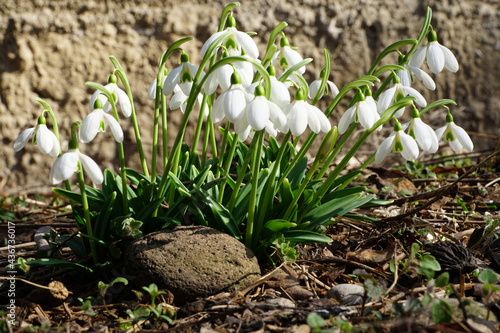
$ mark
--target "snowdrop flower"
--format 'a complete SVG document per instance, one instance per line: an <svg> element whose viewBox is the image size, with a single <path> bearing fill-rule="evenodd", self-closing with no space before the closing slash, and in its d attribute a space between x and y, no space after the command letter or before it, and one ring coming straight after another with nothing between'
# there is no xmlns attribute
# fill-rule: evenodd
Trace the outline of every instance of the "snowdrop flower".
<svg viewBox="0 0 500 333"><path fill-rule="evenodd" d="M226 23L226 29L220 32L213 34L204 44L201 50L201 58L203 59L206 53L215 40L224 34L229 31L230 33L227 37L222 40L219 45L225 45L227 49L233 48L239 52L240 56L242 51L252 58L257 59L259 55L259 52L256 44L253 40L247 33L239 31L235 28L236 22L233 16L229 16Z"/></svg>
<svg viewBox="0 0 500 333"><path fill-rule="evenodd" d="M280 50L276 52L273 56L272 61L274 64L278 62L280 67L285 71L289 68L292 67L303 60L302 56L296 51L291 48L288 40L282 31L282 37L280 43ZM297 72L301 74L305 74L305 66L298 68Z"/></svg>
<svg viewBox="0 0 500 333"><path fill-rule="evenodd" d="M216 90L219 85L223 91L227 90L231 85L231 76L234 71L238 72L241 79L241 83L243 87L248 87L252 82L254 75L254 69L253 65L249 62L245 61L238 61L228 64L218 67L207 79L204 86L205 93L209 95L213 94ZM234 50L229 52L225 51L224 53L224 57L236 55L240 54L234 54Z"/></svg>
<svg viewBox="0 0 500 333"><path fill-rule="evenodd" d="M426 60L430 70L434 73L440 73L445 68L454 73L458 71L459 67L458 61L451 51L446 47L440 44L437 40L437 33L431 28L428 34L428 44L416 51L410 60L409 65L415 67L420 68L425 60Z"/></svg>
<svg viewBox="0 0 500 333"><path fill-rule="evenodd" d="M447 124L444 126L436 130L436 134L439 141L443 137L444 142L449 142L451 148L456 152L460 152L463 148L468 151L473 151L473 145L472 141L469 136L463 128L458 126L454 123L452 115L448 112L446 119Z"/></svg>
<svg viewBox="0 0 500 333"><path fill-rule="evenodd" d="M420 115L416 108L413 105L412 117L411 121L403 125L403 130L408 129L408 134L415 139L418 144L422 150L431 153L435 153L439 146L437 137L434 131L430 126L426 124L421 120Z"/></svg>
<svg viewBox="0 0 500 333"><path fill-rule="evenodd" d="M165 95L169 95L173 92L176 85L179 84L180 87L185 95L189 96L192 87L193 79L198 71L199 67L189 63L189 58L187 54L183 52L181 55L181 65L173 69L167 76L165 80L163 88L163 92ZM202 77L204 74L202 72Z"/></svg>
<svg viewBox="0 0 500 333"><path fill-rule="evenodd" d="M357 102L346 111L342 116L340 120L338 125L338 129L340 134L344 134L347 130L352 122L359 122L365 129L369 129L381 118L377 111L377 105L370 92L368 96L366 96L360 91L358 94L359 97Z"/></svg>
<svg viewBox="0 0 500 333"><path fill-rule="evenodd" d="M131 104L127 94L121 89L117 85L117 77L113 74L111 74L108 80L108 84L105 87L110 93L114 97L115 103L117 100L120 107L123 115L127 118L131 116L132 112ZM112 108L109 102L102 93L101 91L97 90L92 96L89 103L89 110L92 111L94 110L94 104L97 99L101 99L104 97L106 101L103 106L103 110L107 112Z"/></svg>
<svg viewBox="0 0 500 333"><path fill-rule="evenodd" d="M35 127L29 128L23 131L18 137L15 141L13 147L15 152L20 151L26 145L29 140L33 137L33 144L37 145L42 153L51 155L53 157L57 157L60 152L60 147L59 142L57 138L54 133L49 130L46 125L46 119L42 114L38 119L37 125Z"/></svg>
<svg viewBox="0 0 500 333"><path fill-rule="evenodd" d="M179 108L180 108L182 113L184 113L187 105L189 96L185 95L182 90L177 84L174 89L174 94L170 100L169 107L171 110L175 110ZM197 100L200 105L201 105L203 97L203 95L202 94L198 94ZM208 113L204 113L204 117L206 118Z"/></svg>
<svg viewBox="0 0 500 333"><path fill-rule="evenodd" d="M299 136L306 130L307 126L315 133L322 131L326 133L331 129L331 125L325 114L318 108L306 102L306 96L303 89L299 89L295 95L294 101L288 106L284 110L287 117L286 133L288 128L294 136Z"/></svg>
<svg viewBox="0 0 500 333"><path fill-rule="evenodd" d="M94 104L94 108L90 114L84 119L79 129L79 138L82 143L87 143L93 140L96 136L98 132L104 132L108 124L114 137L117 142L123 142L124 136L122 129L118 122L114 117L103 110L102 105L103 105L100 98L95 100ZM99 95L104 97L105 100L105 95Z"/></svg>
<svg viewBox="0 0 500 333"><path fill-rule="evenodd" d="M243 133L248 129L244 127L249 127L255 131L259 131L266 128L271 136L277 136L277 130L283 132L286 128L286 117L282 110L274 103L268 100L265 96L265 91L263 85L258 85L255 89L255 97L248 105L245 111L245 115L235 126L235 130L238 135ZM247 138L242 138L243 141Z"/></svg>
<svg viewBox="0 0 500 333"><path fill-rule="evenodd" d="M221 121L225 116L230 122L236 123L243 117L246 107L253 97L251 94L249 94L241 84L241 78L237 72L233 72L231 79L231 87L220 95L214 103L211 116L214 123Z"/></svg>
<svg viewBox="0 0 500 333"><path fill-rule="evenodd" d="M320 79L318 79L312 82L309 87L309 95L308 97L313 100L316 96L320 88L322 80L325 74L324 70L322 70L320 75ZM321 93L318 99L322 99L323 95L328 93L328 87L330 90L334 98L338 95L339 91L339 90L335 84L331 81L327 79L327 84L324 91L322 92Z"/></svg>
<svg viewBox="0 0 500 333"><path fill-rule="evenodd" d="M88 156L81 153L80 152L77 145L76 148L70 148L67 153L60 156L53 165L50 172L50 180L54 185L70 178L75 172L79 172L83 169L91 179L93 183L98 185L103 182L103 175L98 165Z"/></svg>
<svg viewBox="0 0 500 333"><path fill-rule="evenodd" d="M417 158L419 153L418 146L415 140L409 135L404 133L401 125L397 120L394 126L394 132L390 134L390 136L384 140L377 150L375 156L375 161L377 164L381 164L383 160L384 160L388 153L393 152L400 153L406 160L413 161Z"/></svg>
<svg viewBox="0 0 500 333"><path fill-rule="evenodd" d="M280 81L276 78L275 66L270 65L267 70L269 74L271 87L270 100L277 105L282 109L283 109L290 104L290 94L288 89L290 85L290 82L284 83Z"/></svg>
<svg viewBox="0 0 500 333"><path fill-rule="evenodd" d="M405 71L401 70L397 71L397 75L400 79L403 86L409 87L413 81L413 76L420 80L424 85L424 86L430 90L435 90L436 86L434 80L424 71L417 67L409 65L402 65L406 69Z"/></svg>
<svg viewBox="0 0 500 333"><path fill-rule="evenodd" d="M378 112L381 116L385 111L402 97L411 96L416 98L415 102L421 107L425 107L427 103L425 99L418 91L413 88L408 86L404 86L397 75L395 75L392 83L391 84L391 88L387 89L380 97L377 106ZM404 107L395 113L394 117L398 118L403 115L404 111Z"/></svg>

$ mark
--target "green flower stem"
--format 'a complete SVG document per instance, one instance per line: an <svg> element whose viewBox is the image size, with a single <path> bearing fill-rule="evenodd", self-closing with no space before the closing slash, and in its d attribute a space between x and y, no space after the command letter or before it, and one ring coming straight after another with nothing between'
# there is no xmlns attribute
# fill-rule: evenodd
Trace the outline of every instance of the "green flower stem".
<svg viewBox="0 0 500 333"><path fill-rule="evenodd" d="M241 167L241 170L239 174L236 182L229 202L227 207L229 212L232 212L233 208L234 208L243 179L246 173L245 171L247 168L256 146L258 139L257 141L255 137L254 138L251 142L250 146L245 156L245 158Z"/></svg>
<svg viewBox="0 0 500 333"><path fill-rule="evenodd" d="M343 135L342 137L336 145L334 150L332 152L324 162L322 167L317 175L316 180L320 180L324 175L329 168L332 162L336 156L350 136L357 126L357 124L353 123Z"/></svg>
<svg viewBox="0 0 500 333"><path fill-rule="evenodd" d="M200 136L204 118L205 110L207 106L208 100L208 96L204 93L200 109L200 111L196 128L192 146L192 155L194 155L197 150Z"/></svg>
<svg viewBox="0 0 500 333"><path fill-rule="evenodd" d="M151 172L151 182L156 178L157 148L158 144L159 120L159 112L162 92L162 88L160 84L157 84L156 89L155 107L154 114L153 137L152 153ZM159 81L162 75L158 75L157 83L163 81ZM165 110L162 110L162 114L163 112Z"/></svg>
<svg viewBox="0 0 500 333"><path fill-rule="evenodd" d="M253 239L254 231L254 221L257 191L258 185L260 166L261 153L264 135L264 130L263 130L256 133L256 137L253 139L257 141L257 149L254 149L252 156L252 167L251 165L252 173L251 190L250 195L248 211L247 223L245 239L245 245L250 248L251 248L254 241Z"/></svg>
<svg viewBox="0 0 500 333"><path fill-rule="evenodd" d="M123 143L121 142L117 142L119 155L120 164L120 168L122 184L122 196L124 212L128 212L129 211L128 200L128 193L126 173L126 169L124 151ZM111 104L113 112L113 115L119 123L119 119L115 103L113 102L109 104Z"/></svg>
<svg viewBox="0 0 500 333"><path fill-rule="evenodd" d="M216 178L219 178L221 173L223 160L225 152L225 149L227 144L230 127L230 122L228 121L227 120L222 141L220 155L220 159L218 159L217 164Z"/></svg>
<svg viewBox="0 0 500 333"><path fill-rule="evenodd" d="M167 111L168 113L167 107L166 98L164 94L162 92L161 96L162 110L162 148L163 152L162 157L163 161L163 165L164 167L167 163L168 155L168 122ZM152 177L152 181L156 181L153 179Z"/></svg>
<svg viewBox="0 0 500 333"><path fill-rule="evenodd" d="M238 135L234 134L232 143L227 157L224 171L222 175L222 181L220 185L220 188L218 200L221 204L223 198L226 182L226 180L230 170L236 148L238 145ZM219 172L220 172L218 167L218 172L217 170L218 176L215 178L219 178ZM221 159L219 160L222 160L223 155L221 153ZM227 126L226 129L228 129Z"/></svg>
<svg viewBox="0 0 500 333"><path fill-rule="evenodd" d="M279 181L276 185L274 180L281 166L280 164L283 157L286 146L286 143L289 141L291 134L290 130L284 137L269 177L267 182L265 186L265 191L264 198L262 202L262 208L259 210L260 212L256 230L256 234L259 235L262 227L266 218L267 211L269 206L272 205L273 198L275 194L278 191Z"/></svg>
<svg viewBox="0 0 500 333"><path fill-rule="evenodd" d="M79 185L80 189L85 220L86 226L86 233L92 238L88 238L90 246L93 260L95 265L98 263L97 253L95 243L93 239L92 240L93 234L91 220L89 211L89 207L86 193L84 177L83 172L81 165L79 167L80 171L76 172L78 173Z"/></svg>
<svg viewBox="0 0 500 333"><path fill-rule="evenodd" d="M124 87L128 97L131 103L131 118L134 129L138 151L140 156L141 164L145 177L149 177L149 174L143 148L138 124L135 110L133 98L130 86L124 70L123 69L116 58L114 56L110 56L110 59L113 64L120 79Z"/></svg>

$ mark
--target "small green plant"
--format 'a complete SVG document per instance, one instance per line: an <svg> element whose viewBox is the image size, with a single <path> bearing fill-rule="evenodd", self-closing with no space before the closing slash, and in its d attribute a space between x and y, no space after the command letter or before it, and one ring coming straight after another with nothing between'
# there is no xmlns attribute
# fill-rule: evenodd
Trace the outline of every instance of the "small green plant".
<svg viewBox="0 0 500 333"><path fill-rule="evenodd" d="M485 285L483 285L483 294L485 298L486 302L485 302L488 307L488 314L486 319L488 319L490 314L491 305L491 298L494 292L500 291L500 287L494 283L498 282L499 276L492 269L486 269L481 271L478 275L478 280Z"/></svg>

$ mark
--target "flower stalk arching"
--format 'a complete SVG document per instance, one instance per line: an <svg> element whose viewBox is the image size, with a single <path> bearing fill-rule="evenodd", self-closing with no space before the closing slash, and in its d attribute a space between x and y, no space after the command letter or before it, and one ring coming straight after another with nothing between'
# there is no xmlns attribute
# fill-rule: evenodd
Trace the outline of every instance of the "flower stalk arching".
<svg viewBox="0 0 500 333"><path fill-rule="evenodd" d="M123 85L124 85L125 91L130 101L131 107L131 118L133 126L136 139L137 146L144 175L149 178L149 173L142 144L142 140L141 138L134 105L133 98L130 86L124 70L118 61L113 55L109 57L115 68L115 70Z"/></svg>
<svg viewBox="0 0 500 333"><path fill-rule="evenodd" d="M127 180L126 175L126 168L124 152L123 142L117 142L120 163L120 167L122 186L122 200L125 213L129 211L128 196ZM112 108L113 113L113 117L119 122L118 113L116 107L115 99L114 95L109 92L105 87L97 83L93 82L86 82L85 84L98 90L106 97ZM150 177L147 174L146 177Z"/></svg>

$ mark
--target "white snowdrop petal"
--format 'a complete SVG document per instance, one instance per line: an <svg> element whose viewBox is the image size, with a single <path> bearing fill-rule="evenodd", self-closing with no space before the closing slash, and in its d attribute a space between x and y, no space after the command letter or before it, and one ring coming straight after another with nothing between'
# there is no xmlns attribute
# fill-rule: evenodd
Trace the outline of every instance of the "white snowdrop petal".
<svg viewBox="0 0 500 333"><path fill-rule="evenodd" d="M412 55L412 56L409 61L409 64L410 66L420 68L425 60L427 47L425 46L420 48Z"/></svg>
<svg viewBox="0 0 500 333"><path fill-rule="evenodd" d="M116 92L122 113L127 118L131 116L132 112L130 100L125 92L121 89L117 89Z"/></svg>
<svg viewBox="0 0 500 333"><path fill-rule="evenodd" d="M396 92L396 87L391 87L383 93L382 94L379 99L377 105L377 110L380 116L381 115L391 106L391 105L394 99L394 96Z"/></svg>
<svg viewBox="0 0 500 333"><path fill-rule="evenodd" d="M424 86L430 90L435 90L436 86L434 81L429 74L428 74L424 71L418 68L414 67L412 67L413 74L424 84Z"/></svg>
<svg viewBox="0 0 500 333"><path fill-rule="evenodd" d="M200 52L202 60L204 58L205 54L208 50L213 42L223 34L227 31L220 31L222 32L218 32L209 37L209 38L204 44Z"/></svg>
<svg viewBox="0 0 500 333"><path fill-rule="evenodd" d="M278 131L282 132L286 132L286 123L287 121L286 116L279 106L272 102L268 102L269 110L269 115L270 119Z"/></svg>
<svg viewBox="0 0 500 333"><path fill-rule="evenodd" d="M439 73L443 70L445 62L445 58L442 50L438 42L432 42L428 44L427 53L427 63L430 69L433 73Z"/></svg>
<svg viewBox="0 0 500 333"><path fill-rule="evenodd" d="M46 126L47 125L39 125L39 127L36 134L36 141L39 148L42 153L46 154L50 154L53 149L55 141L56 142L57 142L57 138L55 136Z"/></svg>
<svg viewBox="0 0 500 333"><path fill-rule="evenodd" d="M353 123L355 119L355 116L357 104L355 104L346 111L341 117L339 121L338 128L340 134L344 134L347 130L351 123Z"/></svg>
<svg viewBox="0 0 500 333"><path fill-rule="evenodd" d="M315 113L316 117L319 122L320 126L320 130L326 133L331 130L331 125L328 119L324 113L318 108L314 106L307 104L309 111Z"/></svg>
<svg viewBox="0 0 500 333"><path fill-rule="evenodd" d="M103 113L103 115L114 137L117 142L123 142L124 138L124 135L120 125L116 119L112 116L106 113Z"/></svg>
<svg viewBox="0 0 500 333"><path fill-rule="evenodd" d="M444 133L445 132L448 125L444 125L446 126L441 127L437 129L436 128L435 134L436 132L436 136L438 139L438 141L441 140L442 137Z"/></svg>
<svg viewBox="0 0 500 333"><path fill-rule="evenodd" d="M103 176L102 172L96 162L94 161L89 157L88 156L78 152L78 155L83 168L85 172L90 178L94 184L98 185L102 183L103 181Z"/></svg>
<svg viewBox="0 0 500 333"><path fill-rule="evenodd" d="M321 129L320 122L316 113L312 110L308 110L307 115L309 128L315 133L319 133Z"/></svg>
<svg viewBox="0 0 500 333"><path fill-rule="evenodd" d="M49 177L52 184L57 184L68 179L74 174L77 168L79 159L77 154L75 150L71 150L73 151L69 151L58 158L54 163L51 169Z"/></svg>
<svg viewBox="0 0 500 333"><path fill-rule="evenodd" d="M173 69L167 76L164 83L163 88L163 93L167 96L171 94L174 90L175 87L179 81L181 77L182 67L182 65Z"/></svg>
<svg viewBox="0 0 500 333"><path fill-rule="evenodd" d="M400 138L400 140L403 147L403 151L401 153L403 157L407 160L411 160L412 161L418 158L418 156L419 152L417 143L412 137L401 131L399 132Z"/></svg>
<svg viewBox="0 0 500 333"><path fill-rule="evenodd" d="M94 110L94 106L96 99L97 101L98 96L103 96L104 98L104 100L100 98L101 101L104 105L107 101L107 99L104 95L100 95L101 93L101 91L100 90L96 90L92 95L89 102L89 110L92 111Z"/></svg>
<svg viewBox="0 0 500 333"><path fill-rule="evenodd" d="M255 97L255 100L251 102L248 106L247 113L247 119L249 124L255 131L259 131L264 129L269 119L269 108L267 99L263 96Z"/></svg>
<svg viewBox="0 0 500 333"><path fill-rule="evenodd" d="M449 144L453 151L456 151L454 152L459 153L463 148L463 147L459 141L455 140L456 141L450 141Z"/></svg>
<svg viewBox="0 0 500 333"><path fill-rule="evenodd" d="M375 163L377 164L381 164L386 157L389 152L392 151L395 137L394 133L391 134L391 135L382 142L376 152L375 157Z"/></svg>
<svg viewBox="0 0 500 333"><path fill-rule="evenodd" d="M228 120L232 122L236 122L243 116L243 112L246 107L246 97L244 92L240 89L231 89L226 92L226 96L224 100L224 109L225 115Z"/></svg>
<svg viewBox="0 0 500 333"><path fill-rule="evenodd" d="M285 46L283 49L284 54L288 64L288 68L289 68L295 65L303 60L303 57L296 51L292 49L288 46ZM297 71L298 73L303 74L305 73L305 66L301 66Z"/></svg>
<svg viewBox="0 0 500 333"><path fill-rule="evenodd" d="M172 110L175 110L181 107L181 106L185 101L187 98L187 96L179 89L172 97L170 100L169 104L169 108Z"/></svg>
<svg viewBox="0 0 500 333"><path fill-rule="evenodd" d="M278 106L283 108L285 106L290 104L290 94L288 89L286 85L278 80L273 76L271 76L271 91L270 100L277 104Z"/></svg>
<svg viewBox="0 0 500 333"><path fill-rule="evenodd" d="M332 95L334 98L338 95L339 91L338 87L332 82L328 80L327 83L328 86Z"/></svg>
<svg viewBox="0 0 500 333"><path fill-rule="evenodd" d="M415 89L411 87L403 87L403 92L404 90L405 95L409 95L415 97L416 99L415 101L419 106L424 107L428 104L427 103L424 97Z"/></svg>
<svg viewBox="0 0 500 333"><path fill-rule="evenodd" d="M157 99L156 98L156 94L157 78L155 78L151 83L149 86L148 91L148 99L153 100Z"/></svg>
<svg viewBox="0 0 500 333"><path fill-rule="evenodd" d="M217 123L219 122L225 117L224 110L223 105L224 107L224 101L225 93L222 93L215 101L212 109L211 116L213 123Z"/></svg>
<svg viewBox="0 0 500 333"><path fill-rule="evenodd" d="M460 142L460 143L466 150L471 151L473 150L473 143L466 131L461 127L456 125L455 123L450 123L453 132L456 137L456 141Z"/></svg>
<svg viewBox="0 0 500 333"><path fill-rule="evenodd" d="M81 126L79 128L79 138L82 143L87 143L93 140L96 136L100 128L101 122L103 117L103 113L104 113L102 109L96 109L90 113L82 122Z"/></svg>
<svg viewBox="0 0 500 333"><path fill-rule="evenodd" d="M459 65L457 60L453 53L446 47L442 45L439 45L443 53L444 57L444 64L445 68L451 72L456 73L459 69Z"/></svg>
<svg viewBox="0 0 500 333"><path fill-rule="evenodd" d="M363 102L359 102L357 115L360 123L365 129L370 129L380 117L376 111L374 112L365 101L361 101Z"/></svg>
<svg viewBox="0 0 500 333"><path fill-rule="evenodd" d="M301 102L300 100L299 102L295 102L295 104L290 110L287 116L287 123L290 130L294 136L299 136L305 131L307 127L307 123L308 119L307 112Z"/></svg>
<svg viewBox="0 0 500 333"><path fill-rule="evenodd" d="M27 129L20 133L18 137L15 141L13 147L15 152L17 152L21 150L27 143L30 139L32 135L35 131L36 127L32 127Z"/></svg>
<svg viewBox="0 0 500 333"><path fill-rule="evenodd" d="M314 99L319 91L322 80L321 79L317 79L310 84L309 89L308 97L311 99ZM322 92L319 97L320 99L323 95L323 94Z"/></svg>
<svg viewBox="0 0 500 333"><path fill-rule="evenodd" d="M257 46L254 40L249 35L244 32L236 31L238 30L234 29L234 35L237 41L245 52L246 54L252 58L257 59L259 55L258 47Z"/></svg>

